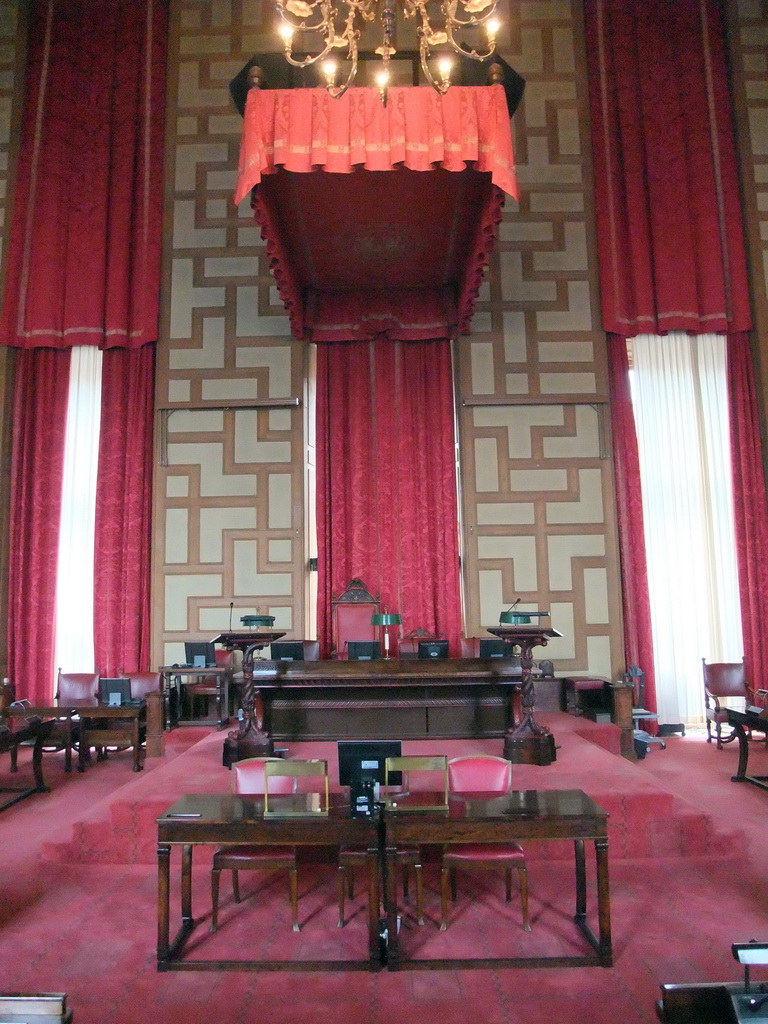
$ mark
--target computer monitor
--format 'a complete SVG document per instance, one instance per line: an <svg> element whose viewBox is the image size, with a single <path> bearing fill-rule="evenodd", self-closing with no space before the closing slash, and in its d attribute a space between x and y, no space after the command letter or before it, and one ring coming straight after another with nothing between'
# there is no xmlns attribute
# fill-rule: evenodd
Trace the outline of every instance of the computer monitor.
<svg viewBox="0 0 768 1024"><path fill-rule="evenodd" d="M339 784L343 786L353 786L364 780L369 780L383 785L385 777L385 762L388 757L399 757L402 753L402 741L378 740L352 740L350 741L338 741ZM394 771L390 776L390 784L402 785L402 774Z"/></svg>
<svg viewBox="0 0 768 1024"><path fill-rule="evenodd" d="M216 667L215 648L213 642L194 641L189 642L185 642L185 658L187 666L198 667Z"/></svg>
<svg viewBox="0 0 768 1024"><path fill-rule="evenodd" d="M350 640L347 644L347 650L348 660L373 660L381 657L381 645L380 641L356 641Z"/></svg>
<svg viewBox="0 0 768 1024"><path fill-rule="evenodd" d="M499 638L480 638L479 643L479 649L478 653L480 658L504 658L512 651L512 645L507 645L505 641Z"/></svg>
<svg viewBox="0 0 768 1024"><path fill-rule="evenodd" d="M447 659L449 655L449 645L447 640L422 640L418 642L418 659Z"/></svg>
<svg viewBox="0 0 768 1024"><path fill-rule="evenodd" d="M270 646L271 660L301 661L304 660L304 646L302 641L275 641Z"/></svg>
<svg viewBox="0 0 768 1024"><path fill-rule="evenodd" d="M101 703L113 706L121 706L130 703L131 699L130 682L130 678L100 678L99 683L99 699Z"/></svg>

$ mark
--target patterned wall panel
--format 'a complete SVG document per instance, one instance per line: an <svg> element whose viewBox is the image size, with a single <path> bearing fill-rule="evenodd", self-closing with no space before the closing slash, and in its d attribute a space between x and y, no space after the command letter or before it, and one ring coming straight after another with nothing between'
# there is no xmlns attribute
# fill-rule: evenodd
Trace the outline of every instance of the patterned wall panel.
<svg viewBox="0 0 768 1024"><path fill-rule="evenodd" d="M579 4L555 2L512 3L508 37L502 43L504 58L526 78L525 96L512 121L521 194L519 203L507 198L497 250L486 276L471 336L458 341L463 510L465 529L464 561L468 632L477 634L498 622L499 611L520 597L522 607L551 611L551 624L564 634L545 650L559 670L614 676L623 666L612 469L606 426L608 421L606 363L596 284L584 51Z"/></svg>
<svg viewBox="0 0 768 1024"><path fill-rule="evenodd" d="M734 81L733 95L736 113L735 119L741 168L742 198L745 214L744 222L750 274L754 323L754 347L759 373L765 455L768 436L768 2L764 0L731 0L728 6L731 65Z"/></svg>
<svg viewBox="0 0 768 1024"><path fill-rule="evenodd" d="M585 120L584 60L579 24L567 0L529 3L512 1L502 52L527 80L525 99L513 120L521 199L507 201L498 247L481 293L471 336L458 342L467 633L477 633L519 594L527 604L551 609L553 623L565 636L548 650L560 668L608 674L620 667L620 628L610 464L605 437L606 370L596 291ZM157 657L176 660L184 635L203 635L227 626L233 600L236 617L254 608L277 615L277 624L299 635L313 627L306 615L303 486L305 464L302 405L303 352L290 333L247 202L236 212L231 203L242 121L230 106L227 83L253 53L273 48L273 12L269 5L222 0L177 0L174 10L169 155L167 294L157 393L161 432L157 495L156 591Z"/></svg>
<svg viewBox="0 0 768 1024"><path fill-rule="evenodd" d="M263 246L246 200L238 210L232 203L242 122L231 101L227 84L255 51L266 49L264 21L274 19L268 5L244 0L180 0L172 5L168 183L164 313L158 360L157 404L160 432L156 486L155 601L155 659L169 663L181 658L185 637L207 637L238 623L241 615L254 612L275 615L276 626L298 636L305 636L304 439L303 379L305 374L303 345L291 339L288 322L267 267Z"/></svg>

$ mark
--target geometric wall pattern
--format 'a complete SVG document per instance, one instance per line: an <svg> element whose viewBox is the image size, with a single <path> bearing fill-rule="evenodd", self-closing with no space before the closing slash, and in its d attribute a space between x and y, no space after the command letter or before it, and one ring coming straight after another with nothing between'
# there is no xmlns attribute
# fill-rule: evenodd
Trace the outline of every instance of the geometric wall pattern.
<svg viewBox="0 0 768 1024"><path fill-rule="evenodd" d="M569 2L512 3L501 52L526 80L525 99L512 120L521 200L507 200L497 248L477 305L472 334L457 341L466 633L474 636L498 621L499 610L520 595L523 606L547 610L563 637L546 650L559 669L613 675L622 668L620 607L608 428L605 354L598 313L586 135L583 43ZM254 53L275 48L272 5L221 0L181 0L173 5L170 158L164 325L158 359L157 403L161 434L156 493L155 611L157 654L167 663L180 657L183 638L216 632L248 610L276 615L276 625L296 636L310 636L314 626L306 612L308 589L304 483L307 436L303 405L305 361L303 345L292 340L246 199L238 211L231 205L242 122L231 104L227 83Z"/></svg>
<svg viewBox="0 0 768 1024"><path fill-rule="evenodd" d="M764 0L735 0L730 6L729 36L731 43L731 64L738 144L741 168L742 199L745 213L744 222L753 302L755 352L759 373L758 386L762 388L763 436L768 437L765 412L768 401L768 3Z"/></svg>
<svg viewBox="0 0 768 1024"><path fill-rule="evenodd" d="M509 0L500 52L526 79L525 96L512 121L521 199L507 199L495 252L481 289L470 335L456 341L465 629L472 636L497 623L499 610L520 596L522 605L548 611L562 637L546 649L559 670L615 676L622 668L622 630L604 338L600 322L581 0ZM229 98L228 82L254 53L275 49L273 7L259 0L175 0L171 5L166 176L166 219L156 397L157 431L153 552L153 664L179 661L185 637L209 637L251 611L274 614L277 626L296 637L313 635L313 578L308 571L306 482L313 474L312 429L306 421L305 385L311 350L293 339L246 199L237 210L232 203L242 123ZM768 0L728 0L729 42L763 414L768 397ZM23 6L20 0L0 3L0 248L7 238L8 196L22 93Z"/></svg>
<svg viewBox="0 0 768 1024"><path fill-rule="evenodd" d="M170 105L167 129L172 141L166 166L167 196L163 307L156 397L159 437L155 491L154 602L154 657L166 664L180 660L185 638L207 638L253 612L275 615L275 626L300 637L306 635L305 596L307 589L304 482L304 349L290 337L289 324L264 260L264 248L246 199L239 209L232 204L242 123L231 101L227 84L256 49L265 46L257 34L265 5L210 0L182 2L172 4Z"/></svg>
<svg viewBox="0 0 768 1024"><path fill-rule="evenodd" d="M551 611L551 624L563 634L545 649L560 671L614 676L623 669L618 569L605 352L596 283L584 51L580 22L568 3L513 4L509 36L501 43L505 59L527 80L524 97L512 120L520 200L507 199L497 249L489 268L473 322L473 336L458 341L464 547L468 631L476 634L498 622L499 611L520 597L521 607Z"/></svg>

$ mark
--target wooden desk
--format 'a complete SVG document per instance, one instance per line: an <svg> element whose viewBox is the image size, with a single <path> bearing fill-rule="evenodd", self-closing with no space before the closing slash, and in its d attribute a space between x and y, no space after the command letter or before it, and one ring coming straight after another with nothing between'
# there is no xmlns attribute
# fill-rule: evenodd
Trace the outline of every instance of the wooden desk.
<svg viewBox="0 0 768 1024"><path fill-rule="evenodd" d="M5 711L0 721L5 728L0 729L0 754L8 752L15 753L19 744L34 740L33 755L32 761L35 785L31 787L0 787L0 793L7 794L9 798L0 800L0 811L35 793L42 792L49 792L49 788L45 785L42 770L42 751L53 725L53 721L25 721L21 718L10 715ZM16 762L14 757L11 764L11 770L16 771Z"/></svg>
<svg viewBox="0 0 768 1024"><path fill-rule="evenodd" d="M768 790L768 776L754 776L747 774L749 743L747 729L753 729L768 735L768 719L759 714L746 710L742 712L728 707L727 712L728 723L735 730L739 745L739 761L736 775L731 778L733 782L749 782L761 788Z"/></svg>
<svg viewBox="0 0 768 1024"><path fill-rule="evenodd" d="M450 966L457 968L506 966L517 967L612 965L607 825L608 813L580 790L554 790L550 791L519 791L495 797L479 794L451 794L447 812L401 811L389 804L384 808L387 864L385 900L388 938L388 967L393 970L405 967L420 969ZM575 922L595 952L584 956L552 957L476 958L456 960L403 960L397 924L396 850L398 846L474 842L517 841L524 844L532 841L572 839L574 843L576 883ZM596 860L598 936L594 933L588 922L584 840L594 841Z"/></svg>
<svg viewBox="0 0 768 1024"><path fill-rule="evenodd" d="M217 727L220 731L229 719L228 694L232 673L231 668L217 666L193 667L173 665L161 667L159 671L161 675L161 687L164 705L164 722L166 731L181 725L200 725L200 721L180 719L182 676L191 680L209 677L215 678L216 698L218 713Z"/></svg>
<svg viewBox="0 0 768 1024"><path fill-rule="evenodd" d="M65 772L71 772L74 722L78 713L71 703L61 703L53 698L48 704L33 704L21 701L16 701L5 710L6 717L22 720L32 717L48 720L54 720L60 724L68 739L64 741L65 761ZM53 730L53 724L49 732Z"/></svg>
<svg viewBox="0 0 768 1024"><path fill-rule="evenodd" d="M502 737L520 718L519 700L521 684L520 669L508 659L384 659L368 661L276 661L256 658L253 662L253 686L262 709L263 729L271 744L276 740L358 738L391 738Z"/></svg>
<svg viewBox="0 0 768 1024"><path fill-rule="evenodd" d="M70 701L70 705L79 716L78 771L84 771L90 752L90 747L125 746L133 746L133 772L140 772L143 768L141 757L141 728L146 720L146 700L139 704L112 706L102 703L95 699ZM120 727L121 719L125 724Z"/></svg>
<svg viewBox="0 0 768 1024"><path fill-rule="evenodd" d="M380 965L378 908L379 896L377 867L380 841L378 821L350 817L347 794L331 794L331 808L327 816L265 818L263 798L232 795L188 795L177 801L158 820L158 918L157 961L159 971L229 969L254 970L312 969L323 970L357 970L378 969ZM350 844L369 847L368 883L370 896L369 935L367 958L356 961L275 961L253 960L219 961L184 959L183 954L186 941L194 929L191 877L194 846L202 844L222 845L232 843L314 846ZM170 863L172 846L181 846L181 926L175 938L170 940ZM292 797L270 797L270 811L277 808Z"/></svg>

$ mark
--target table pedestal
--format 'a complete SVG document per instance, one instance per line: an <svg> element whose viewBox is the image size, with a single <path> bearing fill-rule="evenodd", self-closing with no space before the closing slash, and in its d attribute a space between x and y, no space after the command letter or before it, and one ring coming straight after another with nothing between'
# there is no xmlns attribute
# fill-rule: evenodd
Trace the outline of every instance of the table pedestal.
<svg viewBox="0 0 768 1024"><path fill-rule="evenodd" d="M534 625L518 625L489 628L488 632L501 638L513 649L519 647L521 663L521 712L519 721L514 722L506 731L504 742L504 757L516 764L549 765L556 760L555 742L550 730L536 722L534 715L535 707L535 689L532 673L533 660L532 651L535 646L546 646L549 638L562 636L557 630Z"/></svg>
<svg viewBox="0 0 768 1024"><path fill-rule="evenodd" d="M284 631L261 630L257 632L240 631L223 633L214 639L213 643L219 643L229 650L240 650L242 654L243 690L239 730L229 732L223 751L223 765L229 767L236 761L255 756L270 756L273 752L273 743L265 721L263 696L254 681L254 658L257 652L285 635Z"/></svg>

